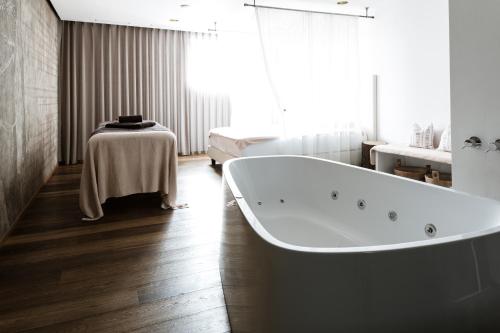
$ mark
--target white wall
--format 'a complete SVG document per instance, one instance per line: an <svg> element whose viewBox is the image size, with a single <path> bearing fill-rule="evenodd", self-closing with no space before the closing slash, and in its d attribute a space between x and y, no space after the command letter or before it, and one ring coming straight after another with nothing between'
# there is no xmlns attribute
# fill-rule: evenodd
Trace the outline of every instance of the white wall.
<svg viewBox="0 0 500 333"><path fill-rule="evenodd" d="M453 161L454 187L457 189L500 200L500 152L491 152L487 154L479 150L461 149L464 140L473 135L479 136L486 144L500 138L500 19L500 0L482 0L479 7L477 1L461 0L450 0L451 80L451 94Z"/></svg>
<svg viewBox="0 0 500 333"><path fill-rule="evenodd" d="M379 138L390 143L408 144L412 124L416 122L423 126L432 122L440 133L450 122L450 93L448 0L376 0L375 5L375 71L379 76ZM435 145L439 142L439 132L435 141Z"/></svg>

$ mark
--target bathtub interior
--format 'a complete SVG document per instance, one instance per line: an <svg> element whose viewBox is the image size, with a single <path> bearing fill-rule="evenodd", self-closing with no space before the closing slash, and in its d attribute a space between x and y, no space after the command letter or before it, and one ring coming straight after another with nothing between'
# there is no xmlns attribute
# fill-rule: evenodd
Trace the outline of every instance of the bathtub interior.
<svg viewBox="0 0 500 333"><path fill-rule="evenodd" d="M242 159L231 161L227 167L233 182L262 227L277 240L289 244L305 247L359 247L396 244L465 235L499 226L500 204L492 200L471 196L463 193L329 161L304 157L280 156ZM432 236L427 233L428 225L433 225L436 229ZM360 201L364 202L364 207L360 208ZM398 216L394 220L394 213Z"/></svg>

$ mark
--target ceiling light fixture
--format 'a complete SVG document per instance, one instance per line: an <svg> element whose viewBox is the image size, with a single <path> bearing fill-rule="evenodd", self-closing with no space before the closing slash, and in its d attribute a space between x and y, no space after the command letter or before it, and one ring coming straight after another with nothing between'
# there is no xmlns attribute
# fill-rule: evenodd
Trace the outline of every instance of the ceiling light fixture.
<svg viewBox="0 0 500 333"><path fill-rule="evenodd" d="M186 8L190 6L189 4L181 4L180 7L182 8Z"/></svg>
<svg viewBox="0 0 500 333"><path fill-rule="evenodd" d="M168 21L172 22L179 22L179 19L175 19L173 18Z"/></svg>
<svg viewBox="0 0 500 333"><path fill-rule="evenodd" d="M337 1L337 4L340 5L345 5L349 3L349 1Z"/></svg>

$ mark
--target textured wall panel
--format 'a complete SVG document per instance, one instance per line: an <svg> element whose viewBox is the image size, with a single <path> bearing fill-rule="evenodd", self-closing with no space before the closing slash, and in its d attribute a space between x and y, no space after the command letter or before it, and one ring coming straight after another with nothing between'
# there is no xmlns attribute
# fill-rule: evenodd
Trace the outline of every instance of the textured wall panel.
<svg viewBox="0 0 500 333"><path fill-rule="evenodd" d="M58 76L61 24L45 0L0 0L0 239L4 236L37 190L50 175L57 163L58 117Z"/></svg>

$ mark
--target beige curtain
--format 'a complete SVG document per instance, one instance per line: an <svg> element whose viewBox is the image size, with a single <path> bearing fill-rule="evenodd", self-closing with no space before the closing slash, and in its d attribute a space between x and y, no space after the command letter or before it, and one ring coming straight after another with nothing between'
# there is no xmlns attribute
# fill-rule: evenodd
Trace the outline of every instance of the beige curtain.
<svg viewBox="0 0 500 333"><path fill-rule="evenodd" d="M75 22L64 22L63 30L61 84L61 160L67 163L76 163L83 160L86 143L94 128L101 122L115 119L120 115L142 114L145 119L155 120L171 129L177 136L179 153L185 155L206 151L208 132L211 128L230 125L230 104L228 96L191 89L187 83L187 61L192 34L187 32Z"/></svg>

